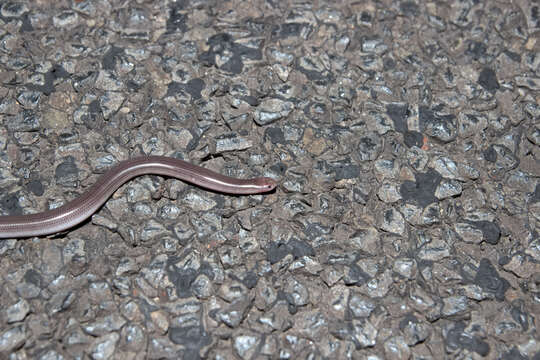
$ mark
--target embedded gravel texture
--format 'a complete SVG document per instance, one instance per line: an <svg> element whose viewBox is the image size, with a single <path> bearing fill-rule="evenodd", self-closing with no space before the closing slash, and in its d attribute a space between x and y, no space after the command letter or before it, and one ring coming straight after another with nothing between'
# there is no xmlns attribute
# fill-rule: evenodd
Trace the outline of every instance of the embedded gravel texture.
<svg viewBox="0 0 540 360"><path fill-rule="evenodd" d="M0 9L0 212L5 215L37 212L62 205L81 193L115 162L143 154L175 156L235 177L269 176L279 181L277 192L255 196L230 196L209 192L174 179L144 175L125 184L90 220L68 232L51 237L0 240L0 358L5 359L441 359L540 359L540 270L540 4L537 0L424 2L420 1L157 1L61 1L1 2Z"/></svg>

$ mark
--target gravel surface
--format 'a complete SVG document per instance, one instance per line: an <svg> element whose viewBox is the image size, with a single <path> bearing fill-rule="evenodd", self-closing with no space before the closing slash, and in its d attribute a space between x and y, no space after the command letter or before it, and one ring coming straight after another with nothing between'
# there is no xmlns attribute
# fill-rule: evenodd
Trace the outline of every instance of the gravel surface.
<svg viewBox="0 0 540 360"><path fill-rule="evenodd" d="M175 156L235 177L269 176L280 182L277 191L266 195L230 196L206 191L178 180L144 175L125 184L90 220L65 233L50 237L0 240L0 359L442 359L540 359L540 174L540 5L537 0L424 2L420 1L155 1L62 1L2 2L0 6L0 211L3 215L33 213L57 207L78 196L115 162L143 154Z"/></svg>

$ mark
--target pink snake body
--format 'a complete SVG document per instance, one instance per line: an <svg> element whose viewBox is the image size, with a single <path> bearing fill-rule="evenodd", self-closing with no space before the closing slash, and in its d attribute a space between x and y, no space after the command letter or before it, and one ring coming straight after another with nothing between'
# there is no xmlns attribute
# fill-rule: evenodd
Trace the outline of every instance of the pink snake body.
<svg viewBox="0 0 540 360"><path fill-rule="evenodd" d="M228 194L256 194L268 192L274 189L277 184L273 179L265 177L246 179L240 179L229 177L175 158L160 156L143 156L120 162L101 176L98 181L79 197L60 207L35 214L21 215L0 216L0 238L20 238L53 234L59 232L64 231L84 221L97 211L120 186L131 179L140 175L151 174L166 176L183 180L206 189Z"/></svg>

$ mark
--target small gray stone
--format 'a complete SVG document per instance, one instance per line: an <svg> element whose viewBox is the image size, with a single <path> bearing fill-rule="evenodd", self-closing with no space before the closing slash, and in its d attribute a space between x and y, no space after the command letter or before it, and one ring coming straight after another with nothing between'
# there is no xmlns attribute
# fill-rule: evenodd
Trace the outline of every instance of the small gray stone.
<svg viewBox="0 0 540 360"><path fill-rule="evenodd" d="M100 98L100 105L104 120L105 119L110 119L120 108L125 101L125 97L121 93L113 92L108 92Z"/></svg>
<svg viewBox="0 0 540 360"><path fill-rule="evenodd" d="M16 18L21 17L21 16L29 11L27 5L21 2L16 2L8 1L3 4L2 5L0 12L1 15L8 18L12 17Z"/></svg>
<svg viewBox="0 0 540 360"><path fill-rule="evenodd" d="M9 130L13 131L24 132L29 132L38 131L41 127L41 116L34 112L30 110L22 110L17 113L17 115L13 116L7 117L5 124Z"/></svg>
<svg viewBox="0 0 540 360"><path fill-rule="evenodd" d="M411 350L405 340L402 336L394 336L384 342L384 349L386 358L391 360L406 359L410 358L411 354Z"/></svg>
<svg viewBox="0 0 540 360"><path fill-rule="evenodd" d="M128 349L132 351L137 352L144 350L146 343L146 337L144 329L140 325L136 324L129 324L122 328L121 335L123 342Z"/></svg>
<svg viewBox="0 0 540 360"><path fill-rule="evenodd" d="M193 211L207 211L212 209L217 206L217 202L207 194L202 193L198 191L189 191L184 195L182 199L182 203L187 206Z"/></svg>
<svg viewBox="0 0 540 360"><path fill-rule="evenodd" d="M121 81L117 79L113 73L109 71L105 70L101 70L98 74L95 84L96 87L102 90L109 91L118 91L122 89L123 85Z"/></svg>
<svg viewBox="0 0 540 360"><path fill-rule="evenodd" d="M271 99L267 99L260 103L256 110L254 114L254 120L258 125L262 126L270 124L278 120L288 116L294 108L294 103L285 101L275 98Z"/></svg>
<svg viewBox="0 0 540 360"><path fill-rule="evenodd" d="M396 261L394 261L393 267L393 271L408 279L412 279L415 278L417 271L417 265L415 260L410 258L402 258L400 259L396 259Z"/></svg>
<svg viewBox="0 0 540 360"><path fill-rule="evenodd" d="M147 242L152 241L163 235L168 235L168 230L162 223L158 222L153 219L151 219L142 224L142 227L140 234L140 241Z"/></svg>
<svg viewBox="0 0 540 360"><path fill-rule="evenodd" d="M380 200L386 203L394 203L402 199L400 192L400 188L399 184L390 182L383 182L379 188L377 194Z"/></svg>
<svg viewBox="0 0 540 360"><path fill-rule="evenodd" d="M463 314L469 310L469 303L467 297L459 295L455 295L442 299L443 303L441 312L444 317L449 317Z"/></svg>
<svg viewBox="0 0 540 360"><path fill-rule="evenodd" d="M89 349L89 354L92 359L97 360L105 360L109 359L113 356L116 349L117 344L120 338L120 335L116 333L110 333L97 338L91 345Z"/></svg>
<svg viewBox="0 0 540 360"><path fill-rule="evenodd" d="M518 86L527 88L534 91L539 91L540 89L540 78L528 76L519 76L515 78L516 84Z"/></svg>
<svg viewBox="0 0 540 360"><path fill-rule="evenodd" d="M360 292L372 298L383 297L387 295L390 290L393 280L391 274L393 273L389 270L377 275L372 279L363 285L359 288L359 292Z"/></svg>
<svg viewBox="0 0 540 360"><path fill-rule="evenodd" d="M249 139L245 137L243 137L236 133L230 133L219 136L215 141L215 151L217 154L229 151L244 150L249 148L253 146L253 142Z"/></svg>
<svg viewBox="0 0 540 360"><path fill-rule="evenodd" d="M191 285L191 289L193 293L197 298L202 299L206 299L212 296L213 292L213 284L211 280L204 274L200 274L193 282Z"/></svg>
<svg viewBox="0 0 540 360"><path fill-rule="evenodd" d="M426 152L417 147L413 147L408 150L406 155L408 164L417 171L421 172L425 171L425 168L428 163L429 158Z"/></svg>
<svg viewBox="0 0 540 360"><path fill-rule="evenodd" d="M533 143L540 146L540 126L535 126L531 131L527 131L527 138Z"/></svg>
<svg viewBox="0 0 540 360"><path fill-rule="evenodd" d="M461 183L456 180L449 180L443 179L439 184L435 192L435 196L440 200L456 196L462 194L462 188Z"/></svg>
<svg viewBox="0 0 540 360"><path fill-rule="evenodd" d="M256 350L260 341L259 337L253 335L245 334L237 336L233 339L233 347L237 355L242 359L250 359L256 354Z"/></svg>
<svg viewBox="0 0 540 360"><path fill-rule="evenodd" d="M104 335L113 331L119 330L125 325L126 321L121 315L117 314L111 314L104 317L95 320L91 323L83 326L83 330L88 334L95 336L99 336Z"/></svg>
<svg viewBox="0 0 540 360"><path fill-rule="evenodd" d="M371 161L376 159L382 150L383 143L381 138L378 134L374 133L370 133L363 136L359 139L356 154L359 161Z"/></svg>
<svg viewBox="0 0 540 360"><path fill-rule="evenodd" d="M435 171L440 174L443 178L461 180L465 180L459 173L458 164L453 160L448 157L439 157L431 162L431 165Z"/></svg>
<svg viewBox="0 0 540 360"><path fill-rule="evenodd" d="M55 27L66 28L70 29L77 25L79 21L79 17L77 13L73 11L69 10L66 10L58 14L53 17L53 23Z"/></svg>
<svg viewBox="0 0 540 360"><path fill-rule="evenodd" d="M295 329L301 336L311 340L312 341L317 341L321 339L326 332L329 325L327 317L318 310L312 310L299 313L295 320L293 329Z"/></svg>
<svg viewBox="0 0 540 360"><path fill-rule="evenodd" d="M400 323L400 328L404 336L405 343L409 346L413 346L422 342L426 340L429 336L432 330L429 325L419 320L415 316L410 315L405 317Z"/></svg>
<svg viewBox="0 0 540 360"><path fill-rule="evenodd" d="M239 326L241 322L245 317L251 303L246 299L241 299L234 302L230 305L225 308L220 310L216 315L219 320L228 326L232 328Z"/></svg>
<svg viewBox="0 0 540 360"><path fill-rule="evenodd" d="M348 306L351 313L355 318L368 318L372 312L376 309L377 305L375 302L368 297L363 295L352 293L349 299Z"/></svg>
<svg viewBox="0 0 540 360"><path fill-rule="evenodd" d="M432 261L439 261L451 255L451 249L448 243L442 239L438 238L430 239L430 242L420 247L418 253L418 257L423 260Z"/></svg>
<svg viewBox="0 0 540 360"><path fill-rule="evenodd" d="M59 353L53 350L49 350L44 353L40 355L38 359L41 360L62 360L66 359Z"/></svg>
<svg viewBox="0 0 540 360"><path fill-rule="evenodd" d="M352 320L352 340L355 344L355 345L361 349L375 346L378 332L377 328L367 319L361 320Z"/></svg>
<svg viewBox="0 0 540 360"><path fill-rule="evenodd" d="M240 300L246 297L248 293L248 289L241 283L234 281L222 285L219 290L219 296L223 299L228 302L232 302L236 300Z"/></svg>
<svg viewBox="0 0 540 360"><path fill-rule="evenodd" d="M400 170L399 167L399 162L393 159L382 159L374 161L374 171L377 177L377 178L392 179L398 179Z"/></svg>
<svg viewBox="0 0 540 360"><path fill-rule="evenodd" d="M24 283L17 284L16 287L16 291L18 295L24 299L31 299L35 298L40 295L41 290L39 286L33 283L27 282L22 282Z"/></svg>
<svg viewBox="0 0 540 360"><path fill-rule="evenodd" d="M138 265L134 259L130 257L126 257L122 258L116 270L116 276L121 276L127 274L132 274L136 273L139 269Z"/></svg>
<svg viewBox="0 0 540 360"><path fill-rule="evenodd" d="M20 348L25 342L27 338L27 334L25 328L21 325L12 328L1 333L0 338L0 353L8 353L16 350Z"/></svg>
<svg viewBox="0 0 540 360"><path fill-rule="evenodd" d="M483 235L482 230L472 224L468 223L460 222L456 222L454 225L454 229L464 242L476 244L482 243L483 239Z"/></svg>
<svg viewBox="0 0 540 360"><path fill-rule="evenodd" d="M35 91L23 91L18 94L17 99L18 102L27 109L36 109L39 105L41 97L41 92Z"/></svg>
<svg viewBox="0 0 540 360"><path fill-rule="evenodd" d="M55 314L59 312L67 310L77 299L77 294L70 290L61 290L61 291L54 293L50 299L47 304L48 310L51 315Z"/></svg>
<svg viewBox="0 0 540 360"><path fill-rule="evenodd" d="M5 313L6 319L8 324L21 321L25 318L30 311L30 304L26 300L22 299L5 309Z"/></svg>
<svg viewBox="0 0 540 360"><path fill-rule="evenodd" d="M344 242L349 246L354 249L361 250L366 253L370 255L375 255L379 253L380 249L380 236L377 230L372 227L363 229L359 229L346 240Z"/></svg>
<svg viewBox="0 0 540 360"><path fill-rule="evenodd" d="M399 235L403 235L405 231L405 222L403 216L397 211L393 207L384 211L379 219L380 225L379 225L382 230Z"/></svg>
<svg viewBox="0 0 540 360"><path fill-rule="evenodd" d="M288 298L291 303L297 306L303 306L308 304L309 300L309 291L307 287L292 277L288 279L287 284L284 290L286 293Z"/></svg>
<svg viewBox="0 0 540 360"><path fill-rule="evenodd" d="M42 270L43 275L48 276L56 276L64 265L62 259L62 252L60 248L54 244L51 243L44 247L42 255L43 263L41 270Z"/></svg>
<svg viewBox="0 0 540 360"><path fill-rule="evenodd" d="M111 300L113 297L110 286L107 282L103 281L91 282L88 289L89 293L89 299L94 303L99 303L103 301Z"/></svg>
<svg viewBox="0 0 540 360"><path fill-rule="evenodd" d="M480 134L484 131L487 126L488 122L487 118L485 115L478 113L473 113L470 112L466 113L460 113L458 116L458 126L459 135L463 138Z"/></svg>

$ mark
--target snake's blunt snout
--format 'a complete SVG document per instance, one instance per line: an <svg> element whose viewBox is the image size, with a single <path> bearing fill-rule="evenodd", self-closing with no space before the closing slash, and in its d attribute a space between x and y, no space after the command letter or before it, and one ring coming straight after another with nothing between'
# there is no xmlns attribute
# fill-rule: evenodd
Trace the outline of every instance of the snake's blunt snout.
<svg viewBox="0 0 540 360"><path fill-rule="evenodd" d="M277 187L277 183L274 179L267 177L262 177L257 179L256 180L257 186L261 187L261 192L268 192L273 190Z"/></svg>

